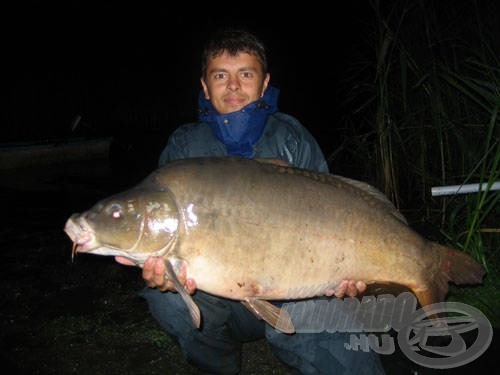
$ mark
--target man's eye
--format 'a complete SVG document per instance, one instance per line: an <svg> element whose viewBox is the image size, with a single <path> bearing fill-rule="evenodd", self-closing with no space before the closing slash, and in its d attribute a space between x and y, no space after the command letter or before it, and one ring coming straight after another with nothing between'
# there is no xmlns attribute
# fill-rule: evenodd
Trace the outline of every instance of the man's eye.
<svg viewBox="0 0 500 375"><path fill-rule="evenodd" d="M225 74L223 73L218 73L214 75L214 79L219 80L223 79L225 78Z"/></svg>
<svg viewBox="0 0 500 375"><path fill-rule="evenodd" d="M242 72L242 74L241 74L243 78L247 78L248 79L253 77L251 76L253 76L251 72Z"/></svg>

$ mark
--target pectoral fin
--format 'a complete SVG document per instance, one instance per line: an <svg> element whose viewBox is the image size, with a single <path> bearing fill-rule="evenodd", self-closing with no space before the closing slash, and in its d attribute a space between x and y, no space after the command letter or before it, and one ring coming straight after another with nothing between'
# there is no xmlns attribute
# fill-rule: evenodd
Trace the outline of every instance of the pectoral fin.
<svg viewBox="0 0 500 375"><path fill-rule="evenodd" d="M196 328L200 328L201 320L200 311L198 307L191 296L187 292L184 287L180 282L176 274L170 261L166 260L165 262L166 268L165 275L166 273L167 278L173 281L175 288L182 298L187 305L190 315L194 324Z"/></svg>
<svg viewBox="0 0 500 375"><path fill-rule="evenodd" d="M256 315L260 319L262 319L268 323L276 329L285 333L294 333L295 329L292 321L287 311L276 306L265 300L254 298L247 298L241 303Z"/></svg>

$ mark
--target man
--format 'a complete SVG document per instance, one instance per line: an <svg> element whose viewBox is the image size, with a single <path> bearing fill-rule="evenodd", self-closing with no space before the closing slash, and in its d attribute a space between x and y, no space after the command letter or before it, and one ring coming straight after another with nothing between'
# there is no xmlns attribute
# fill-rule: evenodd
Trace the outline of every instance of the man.
<svg viewBox="0 0 500 375"><path fill-rule="evenodd" d="M206 44L202 57L201 93L199 99L199 121L181 126L170 137L159 159L160 166L175 159L195 157L236 155L251 158L268 159L269 162L287 164L316 171L327 172L328 166L316 141L297 119L278 111L277 104L279 90L269 85L270 78L264 46L253 34L237 30L227 30L219 33ZM179 277L201 310L202 322L201 330L194 328L185 304L178 293L173 293L173 284L164 278L165 266L162 258L149 258L144 265L143 276L148 286L142 293L149 305L150 311L160 324L179 344L186 359L205 373L229 374L238 373L240 369L242 343L266 337L276 355L294 370L303 373L354 374L383 372L378 356L372 352L346 350L344 344L349 343L349 335L344 333L297 333L290 335L278 332L258 318L239 302L216 297L196 290L196 280L189 279L189 270L183 269ZM330 294L340 297L347 295L353 296L365 288L365 284L346 281ZM117 258L119 262L126 263L125 259Z"/></svg>

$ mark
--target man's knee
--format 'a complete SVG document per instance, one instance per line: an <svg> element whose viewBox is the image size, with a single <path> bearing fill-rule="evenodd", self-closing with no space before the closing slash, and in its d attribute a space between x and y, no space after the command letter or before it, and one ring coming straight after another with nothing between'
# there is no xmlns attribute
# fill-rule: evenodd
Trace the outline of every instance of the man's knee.
<svg viewBox="0 0 500 375"><path fill-rule="evenodd" d="M150 311L155 320L169 333L176 336L182 333L195 328L192 322L186 305L178 293L164 293L152 288L145 288L138 294L146 300Z"/></svg>
<svg viewBox="0 0 500 375"><path fill-rule="evenodd" d="M160 324L178 343L187 361L193 364L200 370L209 373L228 374L239 373L241 361L241 343L233 338L232 334L228 329L227 322L230 318L231 311L222 300L198 291L194 298L201 311L202 323L200 329L196 328L192 322L186 305L178 293L160 292L155 289L146 288L140 294L148 303L149 308L153 316Z"/></svg>
<svg viewBox="0 0 500 375"><path fill-rule="evenodd" d="M279 332L269 326L266 329L266 338L276 356L293 368L304 374L329 373L342 374L383 374L384 371L378 354L373 351L365 352L352 350L348 350L345 345L349 340L350 334L338 332L330 333L326 332L316 333L297 333L293 335L289 335Z"/></svg>

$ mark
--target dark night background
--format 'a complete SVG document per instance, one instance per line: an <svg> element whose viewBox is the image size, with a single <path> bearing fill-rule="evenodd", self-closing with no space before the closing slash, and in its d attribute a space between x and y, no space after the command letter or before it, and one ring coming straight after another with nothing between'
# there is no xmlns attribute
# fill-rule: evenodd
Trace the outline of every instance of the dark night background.
<svg viewBox="0 0 500 375"><path fill-rule="evenodd" d="M272 84L281 90L279 109L297 117L316 137L327 155L336 147L338 140L335 127L339 116L339 80L349 61L349 54L363 42L363 21L370 13L370 4L364 1L337 2L333 4L317 3L311 6L289 4L281 8L264 1L241 1L209 3L187 2L179 4L163 1L139 2L106 1L96 2L70 0L57 2L36 1L20 2L4 13L6 25L3 57L7 79L7 99L4 103L2 142L8 142L80 136L112 135L119 147L142 155L146 166L154 167L158 155L172 130L181 124L196 118L196 100L199 89L199 58L203 42L214 29L227 26L243 27L255 32L267 44ZM81 115L83 120L76 130L71 131L71 123L76 115Z"/></svg>

